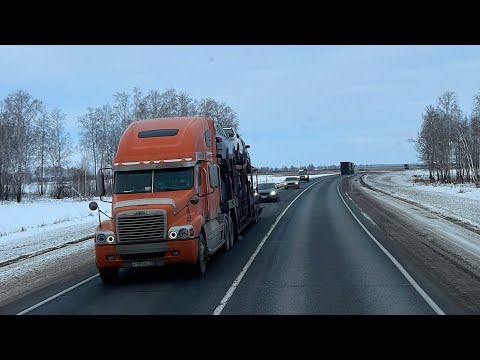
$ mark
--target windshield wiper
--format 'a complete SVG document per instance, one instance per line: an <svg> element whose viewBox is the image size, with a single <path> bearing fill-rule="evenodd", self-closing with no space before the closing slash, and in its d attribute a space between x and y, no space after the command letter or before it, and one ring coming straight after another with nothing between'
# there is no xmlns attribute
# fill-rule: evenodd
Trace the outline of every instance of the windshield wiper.
<svg viewBox="0 0 480 360"><path fill-rule="evenodd" d="M160 191L174 191L179 190L178 188L166 187L161 187L163 188L158 188L155 190Z"/></svg>

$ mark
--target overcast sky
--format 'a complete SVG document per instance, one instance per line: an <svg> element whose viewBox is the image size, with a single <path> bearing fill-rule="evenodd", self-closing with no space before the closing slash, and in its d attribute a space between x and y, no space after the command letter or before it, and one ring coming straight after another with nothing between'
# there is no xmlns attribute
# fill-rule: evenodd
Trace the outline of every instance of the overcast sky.
<svg viewBox="0 0 480 360"><path fill-rule="evenodd" d="M131 92L135 85L145 93L152 89L162 91L171 87L188 93L194 98L211 97L225 102L237 112L240 124L239 132L251 147L251 156L255 166L273 166L313 164L318 165L337 164L341 161L352 161L358 164L389 163L412 163L418 161L414 146L406 139L415 138L421 124L421 115L426 105L435 103L437 97L447 90L456 92L462 109L470 114L473 95L480 92L480 46L472 46L170 46L51 46L38 45L34 46L0 46L0 99L19 89L23 89L44 102L48 110L58 106L69 116L67 129L74 140L78 140L77 118L90 106L94 107L113 102L113 94L118 91Z"/></svg>

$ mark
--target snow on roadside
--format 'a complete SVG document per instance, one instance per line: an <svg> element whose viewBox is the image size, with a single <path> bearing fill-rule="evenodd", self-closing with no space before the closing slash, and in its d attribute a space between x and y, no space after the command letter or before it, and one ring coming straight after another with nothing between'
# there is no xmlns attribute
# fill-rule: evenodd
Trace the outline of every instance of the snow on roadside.
<svg viewBox="0 0 480 360"><path fill-rule="evenodd" d="M34 200L25 200L20 203L12 202L4 202L0 203L0 242L3 242L5 236L15 233L22 233L30 235L30 231L37 230L43 228L54 228L52 226L68 222L73 223L86 218L95 219L96 213L91 211L88 207L89 201L82 201L66 199L59 200L55 199L36 199Z"/></svg>
<svg viewBox="0 0 480 360"><path fill-rule="evenodd" d="M465 228L459 225L448 221L432 213L428 210L421 209L413 205L372 190L365 188L361 190L385 204L383 205L394 209L397 216L405 218L404 223L408 224L409 221L413 221L414 226L418 226L425 239L428 240L452 254L463 259L476 268L480 268L480 235ZM429 234L434 235L429 237Z"/></svg>
<svg viewBox="0 0 480 360"><path fill-rule="evenodd" d="M428 171L422 170L408 171L396 171L380 173L369 173L363 177L365 183L375 189L379 189L396 197L416 203L434 212L459 220L475 227L480 228L480 189L476 189L473 185L427 185L418 183L414 183L414 176L418 178L428 178Z"/></svg>
<svg viewBox="0 0 480 360"><path fill-rule="evenodd" d="M5 236L0 238L0 264L19 257L29 255L51 248L57 247L70 242L92 235L98 222L98 218L90 218L75 221L75 223L63 224L57 224L63 226L54 226L47 229L42 229L41 231L25 236L24 233L18 233L11 236ZM93 249L93 240L89 240L92 247Z"/></svg>
<svg viewBox="0 0 480 360"><path fill-rule="evenodd" d="M42 199L33 201L26 200L21 203L10 203L4 202L0 204L0 235L0 263L37 253L47 249L61 246L65 244L93 234L98 223L98 216L96 212L92 212L88 207L89 201ZM108 206L99 205L108 213ZM102 220L106 219L102 214ZM24 230L18 232L19 228Z"/></svg>
<svg viewBox="0 0 480 360"><path fill-rule="evenodd" d="M43 255L19 261L1 268L0 275L0 306L13 300L18 297L25 295L50 284L64 281L67 277L80 271L84 271L85 265L91 265L91 269L95 269L95 260L93 242L91 240L72 245L47 253Z"/></svg>

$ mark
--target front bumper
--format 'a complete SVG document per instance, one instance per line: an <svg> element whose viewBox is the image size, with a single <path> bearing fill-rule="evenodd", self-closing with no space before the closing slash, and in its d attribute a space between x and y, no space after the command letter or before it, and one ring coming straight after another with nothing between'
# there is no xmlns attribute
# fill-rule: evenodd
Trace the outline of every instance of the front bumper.
<svg viewBox="0 0 480 360"><path fill-rule="evenodd" d="M126 268L152 266L162 266L173 263L182 263L195 264L197 260L198 248L198 238L184 240L175 240L152 243L134 244L98 245L95 246L95 252L97 268L121 267Z"/></svg>

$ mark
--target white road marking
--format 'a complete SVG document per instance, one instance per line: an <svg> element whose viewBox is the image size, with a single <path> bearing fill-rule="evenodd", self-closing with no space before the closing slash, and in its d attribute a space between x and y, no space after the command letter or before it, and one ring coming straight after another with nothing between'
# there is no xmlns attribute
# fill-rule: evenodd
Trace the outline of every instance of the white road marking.
<svg viewBox="0 0 480 360"><path fill-rule="evenodd" d="M256 250L252 255L240 273L234 281L222 299L219 304L214 310L213 315L220 315L229 300L232 296L238 286L259 252L281 219L287 211L299 197L311 187L319 183L321 181L316 181L303 190L299 195L294 198L294 199L284 210L276 219L276 220L271 227L258 246Z"/></svg>
<svg viewBox="0 0 480 360"><path fill-rule="evenodd" d="M403 267L389 252L389 251L382 246L374 236L370 233L353 212L345 201L339 190L339 186L340 179L337 183L337 191L340 197L344 204L351 214L363 229L376 244L387 256L405 277L414 288L419 294L435 312L439 315L446 315L440 308L417 283Z"/></svg>
<svg viewBox="0 0 480 360"><path fill-rule="evenodd" d="M68 292L74 289L99 276L99 274L96 274L68 288L36 304L22 311L15 315L23 315L47 303Z"/></svg>
<svg viewBox="0 0 480 360"><path fill-rule="evenodd" d="M357 205L356 205L359 210L360 210L361 214L375 226L378 227L378 226L362 209ZM354 203L353 199L349 196L348 192L345 191L345 193L351 202Z"/></svg>

